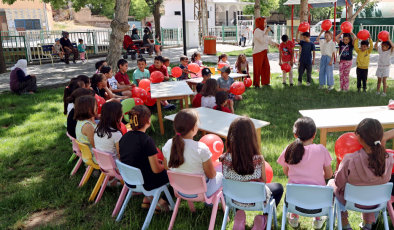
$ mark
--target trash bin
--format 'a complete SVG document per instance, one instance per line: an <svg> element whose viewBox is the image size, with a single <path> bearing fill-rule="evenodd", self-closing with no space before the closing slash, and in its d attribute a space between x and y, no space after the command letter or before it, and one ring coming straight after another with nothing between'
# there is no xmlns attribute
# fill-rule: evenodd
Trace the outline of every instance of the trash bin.
<svg viewBox="0 0 394 230"><path fill-rule="evenodd" d="M216 36L205 36L203 37L204 43L204 54L216 54Z"/></svg>

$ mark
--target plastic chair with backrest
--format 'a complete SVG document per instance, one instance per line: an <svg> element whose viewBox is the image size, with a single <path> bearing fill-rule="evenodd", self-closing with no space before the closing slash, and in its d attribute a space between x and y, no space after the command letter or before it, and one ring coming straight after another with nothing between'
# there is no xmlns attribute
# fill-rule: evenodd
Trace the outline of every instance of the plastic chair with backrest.
<svg viewBox="0 0 394 230"><path fill-rule="evenodd" d="M78 161L74 167L70 174L70 177L74 175L76 175L75 174L79 168L83 161L82 159L82 155L79 147L77 143L76 142L75 138L73 138L67 131L67 136L69 137L72 142L72 146L74 154L79 157Z"/></svg>
<svg viewBox="0 0 394 230"><path fill-rule="evenodd" d="M135 186L135 188L128 187L129 191L123 204L116 221L120 221L123 215L129 201L132 195L132 192L142 192L146 196L153 196L153 200L152 200L151 204L157 204L159 200L161 193L164 192L171 206L174 207L174 203L166 185L164 185L156 189L151 190L147 191L143 188L144 180L141 172L139 168L132 167L123 163L116 159L116 164L118 168L120 173L122 176L125 183L126 184ZM143 225L141 229L144 230L148 228L153 214L157 205L151 205Z"/></svg>
<svg viewBox="0 0 394 230"><path fill-rule="evenodd" d="M333 216L333 210L332 205L334 190L333 192L333 187L325 186L308 185L298 184L287 184L286 188L286 192L285 205L283 206L282 223L281 229L285 230L286 224L287 213L295 213L293 214L309 217L315 217L328 216L328 225L330 230L333 230L333 225L334 221Z"/></svg>
<svg viewBox="0 0 394 230"><path fill-rule="evenodd" d="M58 56L59 56L59 54L55 54L52 49L53 45L47 45L41 44L37 44L41 51L42 55L42 56L49 57L51 60L53 68L54 66L53 61L53 57ZM40 65L42 65L41 59L41 55L39 53L38 57L39 56Z"/></svg>
<svg viewBox="0 0 394 230"><path fill-rule="evenodd" d="M275 198L271 198L269 203L264 206L266 199L266 194L265 183L257 182L241 182L223 178L223 192L227 205L224 217L223 216L222 230L226 229L226 224L230 209L232 207L234 215L235 213L235 209L239 209L249 211L263 211L263 213L268 213L268 217L266 230L271 230L272 218L274 218L274 224L276 229L277 225ZM238 205L233 202L233 200L242 203L255 203L254 207L243 207Z"/></svg>
<svg viewBox="0 0 394 230"><path fill-rule="evenodd" d="M199 175L179 173L167 171L170 183L174 190L175 195L177 199L169 227L169 230L173 227L176 217L179 206L182 199L187 200L191 211L195 213L195 210L193 202L205 202L208 204L213 204L213 207L211 215L210 224L208 229L213 230L214 228L218 206L220 199L221 201L223 211L225 211L226 207L222 191L222 187L217 191L210 197L206 197L207 187L206 183L206 179L204 175ZM196 197L192 198L185 197L178 193L187 194L196 194Z"/></svg>
<svg viewBox="0 0 394 230"><path fill-rule="evenodd" d="M383 219L385 230L389 230L386 208L388 203L391 199L391 193L393 185L392 183L370 186L354 186L347 183L345 187L344 200L345 198L346 204L342 205L337 198L335 198L334 209L334 219L337 212L339 217L340 217L340 212L348 210L365 213L373 213L377 212L382 211ZM375 208L365 209L357 207L355 205L370 206L378 206ZM337 223L338 227L338 230L342 230L341 218L338 219Z"/></svg>

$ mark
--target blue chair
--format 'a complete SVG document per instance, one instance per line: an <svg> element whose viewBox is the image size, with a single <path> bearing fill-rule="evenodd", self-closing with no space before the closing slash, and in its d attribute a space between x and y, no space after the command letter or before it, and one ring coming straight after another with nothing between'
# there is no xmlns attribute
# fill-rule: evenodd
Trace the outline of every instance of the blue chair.
<svg viewBox="0 0 394 230"><path fill-rule="evenodd" d="M335 213L338 213L338 219L337 224L338 230L342 230L342 224L339 212L349 210L364 213L374 213L382 211L384 223L385 230L389 230L386 208L387 208L387 202L391 200L391 194L393 183L389 183L381 185L367 186L354 186L347 183L345 187L344 200L345 198L346 204L342 205L337 198L335 198L334 209L334 219L335 217ZM356 204L366 206L378 206L373 209L365 209L359 208L355 206Z"/></svg>
<svg viewBox="0 0 394 230"><path fill-rule="evenodd" d="M155 210L156 206L160 197L161 193L164 192L167 197L171 207L174 207L174 203L172 198L168 190L167 185L163 185L162 187L149 191L146 191L143 186L144 180L140 169L126 165L118 160L116 160L116 164L119 170L119 171L123 178L124 182L130 185L135 185L137 188L132 188L128 187L129 189L127 196L117 217L116 221L120 221L128 203L134 191L138 193L142 192L146 196L153 196L152 204L149 209L147 216L141 229L144 230L148 228L153 214Z"/></svg>
<svg viewBox="0 0 394 230"><path fill-rule="evenodd" d="M235 214L235 209L239 209L247 211L261 211L268 214L268 218L266 230L271 230L272 218L274 218L274 224L276 229L277 225L277 221L275 199L271 198L269 203L264 206L264 202L266 201L266 196L265 183L255 182L241 182L223 178L222 180L223 186L223 193L225 198L226 204L226 209L224 217L223 216L222 230L226 230L226 225L230 209L231 207L233 210L233 214ZM255 206L251 207L241 207L236 204L231 200L234 200L243 203L255 203Z"/></svg>
<svg viewBox="0 0 394 230"><path fill-rule="evenodd" d="M54 67L53 61L53 57L57 56L58 58L59 56L59 54L54 54L52 49L53 47L53 45L47 45L41 44L37 44L41 50L42 56L44 57L48 57L50 58L52 62L52 66ZM41 59L41 55L37 55L39 56L40 64L41 66L42 64Z"/></svg>
<svg viewBox="0 0 394 230"><path fill-rule="evenodd" d="M285 230L286 225L287 213L292 213L298 215L309 217L315 217L328 216L328 225L330 230L333 230L333 224L334 222L332 205L334 192L332 187L324 186L309 185L297 184L287 184L286 191L285 205L283 206L282 223L281 230Z"/></svg>

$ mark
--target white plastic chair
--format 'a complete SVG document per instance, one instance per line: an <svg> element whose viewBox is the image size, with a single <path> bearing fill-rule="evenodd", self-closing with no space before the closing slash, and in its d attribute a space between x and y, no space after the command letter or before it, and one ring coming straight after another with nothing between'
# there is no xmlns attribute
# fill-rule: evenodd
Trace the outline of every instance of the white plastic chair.
<svg viewBox="0 0 394 230"><path fill-rule="evenodd" d="M387 208L387 202L391 200L391 193L393 185L392 183L382 184L384 185L364 186L354 186L347 183L345 187L344 200L345 198L346 204L342 205L337 198L335 198L334 211L334 219L335 217L335 213L338 213L338 219L337 223L338 227L338 230L342 230L342 225L341 221L340 212L343 211L349 210L364 213L373 213L381 211L383 216L385 230L389 230L386 208ZM359 208L355 206L356 204L366 206L378 206L373 209L365 209Z"/></svg>
<svg viewBox="0 0 394 230"><path fill-rule="evenodd" d="M330 230L333 230L333 225L334 221L332 204L333 198L333 188L326 186L307 185L299 184L287 184L286 191L285 205L283 206L282 223L281 230L285 230L286 225L287 213L289 212L298 215L309 217L315 217L328 216L328 225Z"/></svg>
<svg viewBox="0 0 394 230"><path fill-rule="evenodd" d="M153 214L157 205L153 204L157 204L161 193L164 192L167 197L171 207L174 207L174 203L172 198L168 190L167 185L164 185L159 188L150 191L146 191L143 186L144 180L140 169L126 165L118 160L116 160L116 164L119 170L119 171L123 178L124 182L130 185L135 185L136 188L132 188L128 187L129 189L127 196L117 217L116 221L120 221L133 192L142 192L146 196L153 196L153 199L147 215L143 225L141 229L144 230L148 228Z"/></svg>
<svg viewBox="0 0 394 230"><path fill-rule="evenodd" d="M268 213L268 217L266 230L271 230L272 218L274 218L274 224L276 229L277 225L277 221L275 199L271 198L269 203L264 206L264 202L266 201L266 196L265 183L257 182L241 182L223 178L222 180L223 186L223 193L225 197L226 205L226 210L223 219L222 230L226 230L226 225L230 209L232 207L234 215L235 213L235 209L239 209L249 211L263 211L264 213ZM255 206L251 207L242 207L235 204L232 200L243 203L255 203Z"/></svg>

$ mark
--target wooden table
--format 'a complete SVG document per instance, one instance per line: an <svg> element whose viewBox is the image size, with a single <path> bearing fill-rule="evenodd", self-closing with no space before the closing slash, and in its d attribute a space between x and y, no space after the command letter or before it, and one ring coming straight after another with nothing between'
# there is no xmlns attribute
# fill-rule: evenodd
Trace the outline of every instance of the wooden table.
<svg viewBox="0 0 394 230"><path fill-rule="evenodd" d="M230 125L236 118L241 116L237 115L220 111L202 107L200 107L195 109L199 114L200 119L199 130L201 130L204 136L207 132L212 133L226 139ZM253 119L251 119L255 126L256 130L259 147L260 149L261 143L261 128L270 124L269 122ZM174 121L176 114L171 115L163 117L168 120Z"/></svg>
<svg viewBox="0 0 394 230"><path fill-rule="evenodd" d="M151 98L157 98L157 106L160 128L161 134L164 135L164 128L160 102L163 100L173 100L180 99L180 108L183 109L183 100L185 100L185 107L189 109L188 100L188 96L193 94L193 92L185 81L169 81L171 82L152 83L150 84L151 94Z"/></svg>
<svg viewBox="0 0 394 230"><path fill-rule="evenodd" d="M327 133L331 132L348 131L355 131L356 127L363 119L368 118L373 118L379 120L382 125L384 129L394 128L394 110L389 110L387 106L373 106L369 107L361 107L343 108L329 109L307 110L300 110L301 115L309 117L313 119L315 123L317 128L320 129L320 144L326 146L327 137Z"/></svg>

